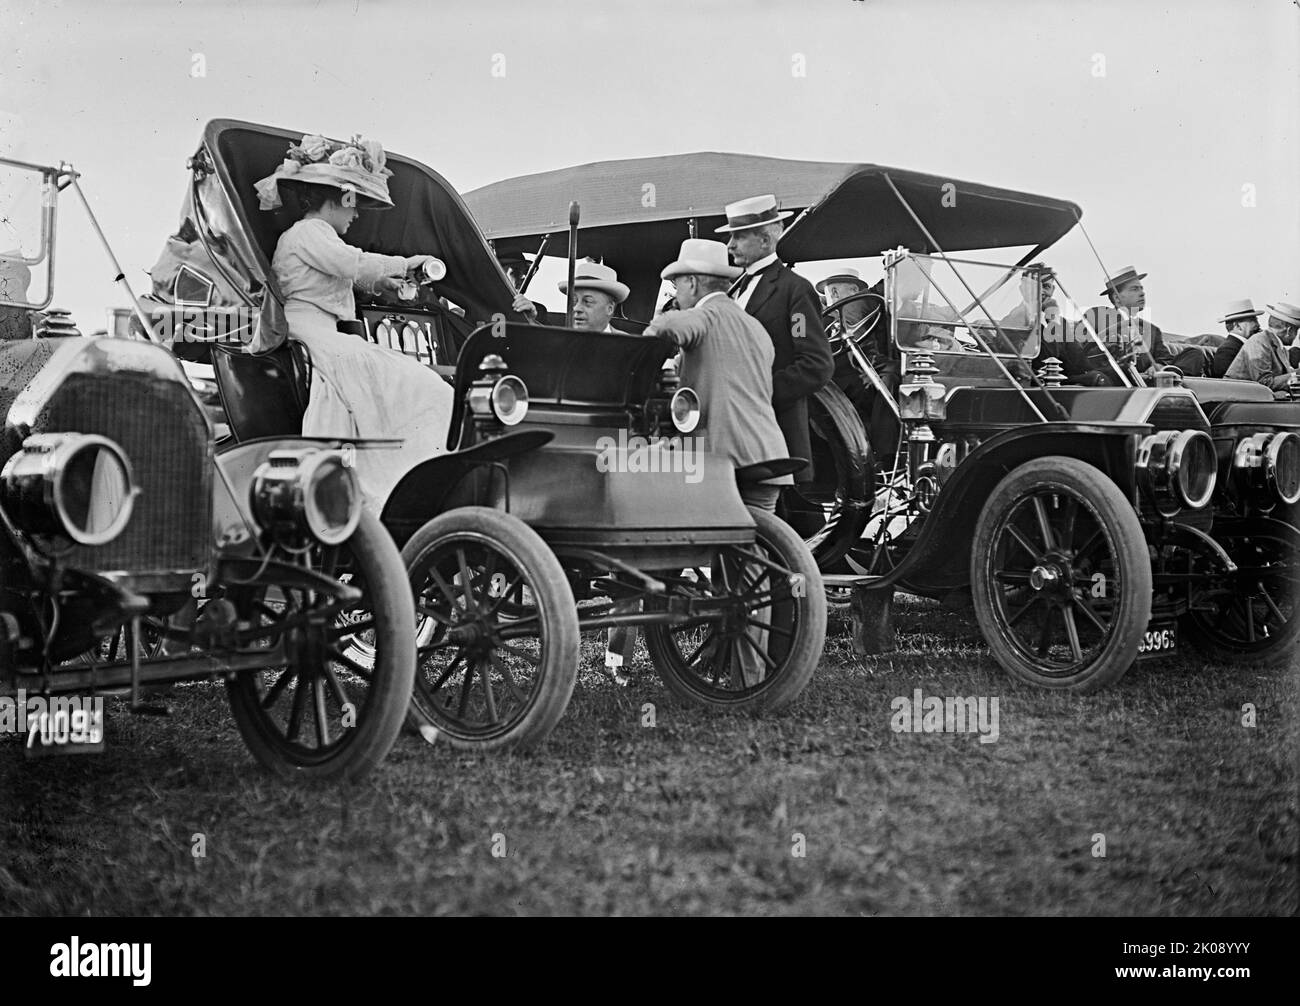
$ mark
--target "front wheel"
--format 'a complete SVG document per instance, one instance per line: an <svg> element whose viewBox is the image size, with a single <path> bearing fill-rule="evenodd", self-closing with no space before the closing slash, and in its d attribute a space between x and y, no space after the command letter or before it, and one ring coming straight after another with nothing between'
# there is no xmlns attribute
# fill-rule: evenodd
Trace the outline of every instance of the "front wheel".
<svg viewBox="0 0 1300 1006"><path fill-rule="evenodd" d="M233 594L240 616L266 629L262 643L279 664L275 669L242 673L226 683L233 715L247 746L258 762L282 777L358 780L383 759L402 729L415 671L414 614L405 573L396 545L374 516L364 512L355 532L342 546L320 549L312 559L315 570L362 590L362 597L340 612L323 613L330 599L315 591L285 586L236 589ZM373 662L365 667L346 656L344 642L355 632L365 633L372 643Z"/></svg>
<svg viewBox="0 0 1300 1006"><path fill-rule="evenodd" d="M1014 677L1038 686L1087 693L1117 681L1134 662L1150 617L1153 576L1146 542L1135 510L1116 485L1094 466L1068 457L1049 456L1032 460L1011 471L995 488L985 504L975 528L970 567L972 597L977 621L996 661Z"/></svg>
<svg viewBox="0 0 1300 1006"><path fill-rule="evenodd" d="M579 632L576 604L563 568L540 536L516 517L486 507L464 507L445 513L426 524L407 542L402 554L420 618L427 619L434 629L418 646L418 665L410 709L410 723L429 741L445 740L453 748L475 751L534 748L548 736L566 710L577 676Z"/></svg>
<svg viewBox="0 0 1300 1006"><path fill-rule="evenodd" d="M1235 521L1226 532L1216 531L1215 538L1222 544L1237 567L1205 600L1204 606L1197 605L1181 620L1187 637L1198 649L1216 658L1232 662L1245 660L1263 664L1277 664L1295 657L1300 640L1300 530L1281 520Z"/></svg>
<svg viewBox="0 0 1300 1006"><path fill-rule="evenodd" d="M804 541L782 520L767 511L749 509L757 527L755 544L720 549L709 570L698 569L673 588L673 597L679 604L693 600L710 605L722 600L723 614L672 624L646 625L647 649L668 690L688 702L724 710L775 711L792 702L806 687L819 661L825 639L827 607L820 571ZM654 607L667 608L670 601L655 599Z"/></svg>

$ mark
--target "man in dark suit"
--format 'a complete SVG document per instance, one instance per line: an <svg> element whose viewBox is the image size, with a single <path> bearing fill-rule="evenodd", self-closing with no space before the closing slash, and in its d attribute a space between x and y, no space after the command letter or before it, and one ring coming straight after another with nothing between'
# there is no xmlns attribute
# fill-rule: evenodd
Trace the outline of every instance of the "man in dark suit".
<svg viewBox="0 0 1300 1006"><path fill-rule="evenodd" d="M782 221L793 214L779 210L775 197L769 194L726 205L727 225L716 231L728 235L728 249L736 264L746 270L733 286L732 298L763 325L772 340L775 354L773 369L773 406L790 456L812 460L807 400L832 379L834 362L821 320L821 303L811 284L778 261L775 248L783 229ZM796 483L811 481L812 473L808 467L796 475ZM792 499L786 512L808 507ZM802 533L812 533L809 527L795 527Z"/></svg>
<svg viewBox="0 0 1300 1006"><path fill-rule="evenodd" d="M1261 329L1257 319L1264 311L1255 310L1250 299L1230 302L1226 315L1218 320L1226 327L1228 336L1224 343L1215 350L1209 365L1209 377L1223 378L1243 346L1250 337Z"/></svg>

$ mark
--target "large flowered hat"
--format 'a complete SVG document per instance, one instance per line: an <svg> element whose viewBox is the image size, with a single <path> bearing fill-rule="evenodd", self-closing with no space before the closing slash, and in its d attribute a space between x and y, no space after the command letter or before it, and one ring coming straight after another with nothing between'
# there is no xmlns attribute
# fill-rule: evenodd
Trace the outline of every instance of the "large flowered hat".
<svg viewBox="0 0 1300 1006"><path fill-rule="evenodd" d="M388 209L393 205L388 192L387 178L393 174L385 165L385 154L379 142L355 136L348 142L330 140L320 135L306 135L299 144L289 146L284 160L274 173L258 181L255 185L261 210L273 210L283 206L282 185L310 184L331 186L353 196L359 209Z"/></svg>

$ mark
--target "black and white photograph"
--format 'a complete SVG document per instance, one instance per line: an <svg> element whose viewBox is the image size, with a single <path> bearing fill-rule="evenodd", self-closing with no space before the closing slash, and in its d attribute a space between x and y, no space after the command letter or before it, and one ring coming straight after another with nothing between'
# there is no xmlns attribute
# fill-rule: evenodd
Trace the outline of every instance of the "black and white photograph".
<svg viewBox="0 0 1300 1006"><path fill-rule="evenodd" d="M166 919L201 917L1033 917L1110 919L1078 979L1111 986L1173 978L1232 989L1265 973L1243 921L1300 914L1300 3L1295 0L611 0L53 0L0 1L0 917L142 923L120 944L96 930L44 926L32 974L149 985ZM1057 954L1050 930L1025 945ZM1150 920L1203 920L1176 933Z"/></svg>

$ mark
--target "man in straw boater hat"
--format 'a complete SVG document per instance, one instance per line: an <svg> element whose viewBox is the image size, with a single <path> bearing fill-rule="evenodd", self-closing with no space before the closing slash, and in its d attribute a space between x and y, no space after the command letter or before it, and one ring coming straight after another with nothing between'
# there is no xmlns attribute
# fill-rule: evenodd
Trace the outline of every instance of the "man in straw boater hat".
<svg viewBox="0 0 1300 1006"><path fill-rule="evenodd" d="M1253 308L1253 303L1249 298L1230 302L1224 316L1218 319L1219 323L1224 324L1227 331L1227 338L1223 344L1217 348L1211 358L1208 371L1208 377L1223 378L1227 371L1248 339L1260 330L1258 319L1264 312Z"/></svg>
<svg viewBox="0 0 1300 1006"><path fill-rule="evenodd" d="M826 334L832 343L841 338L853 341L875 370L893 400L901 380L900 355L891 337L889 316L882 299L863 298L845 306L840 313L832 317ZM871 381L858 372L848 350L835 350L834 381L845 393L866 423L869 441L878 463L888 467L890 457L898 450L900 428L897 413ZM845 268L815 284L816 291L825 297L828 307L854 294L883 293L883 280L873 290L854 268Z"/></svg>
<svg viewBox="0 0 1300 1006"><path fill-rule="evenodd" d="M618 280L616 271L606 265L590 261L576 262L573 285L575 292L573 315L573 329L614 333L620 332L610 324L618 305L622 304L630 294L630 288ZM568 281L564 278L557 285L561 293L568 295Z"/></svg>
<svg viewBox="0 0 1300 1006"><path fill-rule="evenodd" d="M1300 331L1300 307L1283 301L1266 306L1269 314L1268 327L1250 336L1224 375L1230 379L1255 381L1277 392L1295 393L1300 387L1300 374L1290 362L1289 349Z"/></svg>
<svg viewBox="0 0 1300 1006"><path fill-rule="evenodd" d="M777 260L776 246L790 212L780 210L774 195L766 194L729 203L725 208L728 223L715 232L729 235L727 247L735 263L745 271L732 288L731 297L765 328L773 344L773 405L789 456L811 460L807 399L821 389L832 377L835 365L820 317L821 303L811 284ZM796 498L785 509L796 530L805 536L821 523L820 510ZM796 482L811 481L812 472L808 467L796 476ZM801 520L797 512L804 511L809 515Z"/></svg>
<svg viewBox="0 0 1300 1006"><path fill-rule="evenodd" d="M705 449L730 458L736 469L786 456L786 442L772 405L774 348L765 327L726 295L729 286L743 271L728 264L727 247L720 242L701 239L685 239L676 260L661 271L661 279L672 282L678 310L662 313L651 322L644 334L666 337L683 350L682 382L699 392L703 413L699 426L705 430ZM746 687L763 681L767 631L757 626L746 631L754 646L738 648L740 671ZM780 486L794 482L789 474L740 488L745 504L774 513ZM756 620L763 621L763 613L755 612Z"/></svg>
<svg viewBox="0 0 1300 1006"><path fill-rule="evenodd" d="M1202 376L1206 367L1206 354L1200 347L1191 347L1176 356L1166 347L1161 330L1139 314L1145 306L1145 289L1140 281L1149 274L1139 273L1134 266L1126 266L1108 279L1102 294L1108 297L1111 305L1088 308L1073 334L1075 352L1068 353L1064 362L1067 376L1083 385L1119 385L1121 381L1089 333L1089 326L1095 331L1122 369L1131 362L1143 371L1176 365L1187 376Z"/></svg>

